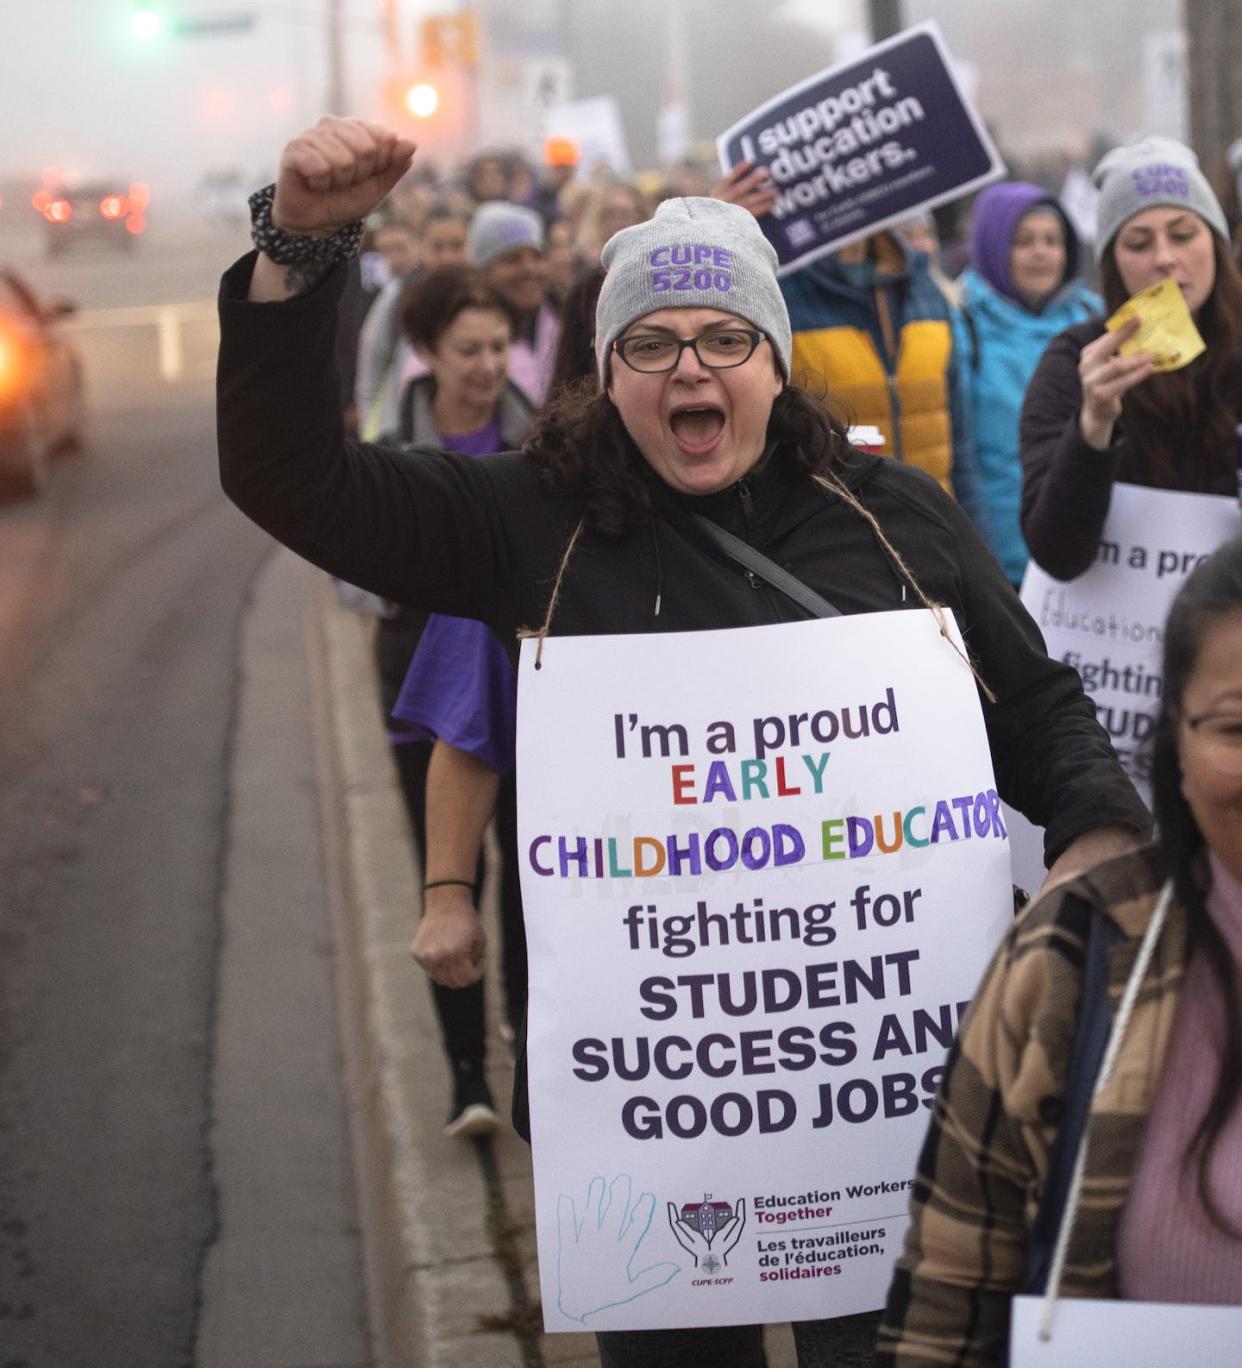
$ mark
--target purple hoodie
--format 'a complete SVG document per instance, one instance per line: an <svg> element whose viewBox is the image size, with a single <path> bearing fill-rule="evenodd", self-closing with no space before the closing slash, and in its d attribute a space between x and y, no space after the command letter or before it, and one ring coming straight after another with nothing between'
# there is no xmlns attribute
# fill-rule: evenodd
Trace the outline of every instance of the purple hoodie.
<svg viewBox="0 0 1242 1368"><path fill-rule="evenodd" d="M1014 287L1010 273L1009 262L1013 236L1022 217L1037 206L1051 208L1060 216L1065 236L1067 259L1062 284L1076 275L1079 246L1077 236L1055 196L1040 187L1026 182L1004 181L986 188L975 202L972 219L971 242L972 263L976 271L1000 294L1014 303L1025 306Z"/></svg>

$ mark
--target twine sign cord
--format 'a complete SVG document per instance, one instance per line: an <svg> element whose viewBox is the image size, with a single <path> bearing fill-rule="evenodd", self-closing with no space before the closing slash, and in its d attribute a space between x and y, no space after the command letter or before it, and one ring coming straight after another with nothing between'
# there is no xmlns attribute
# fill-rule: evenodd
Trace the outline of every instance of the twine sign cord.
<svg viewBox="0 0 1242 1368"><path fill-rule="evenodd" d="M1108 1082L1159 936L1164 924L1173 893L1173 883L1171 879L1164 884L1126 986L1092 1096L1093 1104ZM1079 1145L1066 1204L1066 1212L1059 1232L1040 1318L1038 1333L1042 1342L1050 1342L1057 1298L1081 1196L1087 1152L1087 1137L1085 1129Z"/></svg>
<svg viewBox="0 0 1242 1368"><path fill-rule="evenodd" d="M534 668L539 671L542 667L542 655L544 643L549 633L552 620L560 595L563 581L569 561L584 529L584 522L579 520L566 546L556 573L552 593L549 599L543 624L537 631L527 628L520 629L517 634L519 640L535 638L538 642L535 659Z"/></svg>

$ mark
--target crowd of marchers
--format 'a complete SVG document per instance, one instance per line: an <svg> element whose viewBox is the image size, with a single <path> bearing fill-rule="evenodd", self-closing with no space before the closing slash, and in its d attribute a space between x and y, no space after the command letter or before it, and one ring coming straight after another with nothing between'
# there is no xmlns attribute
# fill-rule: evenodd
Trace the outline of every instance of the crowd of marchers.
<svg viewBox="0 0 1242 1368"><path fill-rule="evenodd" d="M382 708L424 878L413 954L431 977L451 1078L449 1134L474 1134L499 1124L484 1071L482 838L496 815L505 1034L518 1051L514 1125L527 1132L522 1036L527 992L513 792L516 636L701 630L796 621L813 610L732 562L712 527L797 570L809 592L843 614L947 605L969 645L1000 797L1044 828L1049 880L1000 945L950 1053L911 1193L911 1227L882 1313L797 1323L799 1365L1003 1363L1013 1295L1056 1281L1063 1296L1242 1304L1242 1018L1242 540L1225 544L1185 581L1165 629L1161 708L1151 758L1157 835L1070 665L1052 660L1016 592L1030 558L1062 581L1092 563L1115 484L1237 497L1242 406L1242 284L1224 211L1190 149L1162 138L1117 148L1098 164L1095 239L1083 243L1055 193L1023 180L990 185L971 205L966 268L948 278L930 217L878 232L781 276L758 223L775 194L763 170L743 164L713 184L675 185L655 203L631 184L579 175L572 145L549 145L543 179L482 156L453 190L416 183L409 143L359 121L325 120L289 145L253 254L227 272L221 292L220 449L225 490L259 525L342 581L342 596L374 613ZM603 1365L763 1364L759 1326L599 1333ZM1166 373L1104 320L1136 292L1173 279L1206 345L1192 364ZM647 265L668 242L704 243L737 267L726 293L711 281L672 300ZM367 225L361 258L349 258L359 222ZM1104 1044L1120 1066L1101 1075Z"/></svg>

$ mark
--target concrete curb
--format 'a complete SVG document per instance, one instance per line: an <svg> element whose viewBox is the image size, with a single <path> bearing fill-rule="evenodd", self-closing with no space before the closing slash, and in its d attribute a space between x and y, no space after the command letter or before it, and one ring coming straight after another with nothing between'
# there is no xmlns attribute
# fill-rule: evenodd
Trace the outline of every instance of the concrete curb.
<svg viewBox="0 0 1242 1368"><path fill-rule="evenodd" d="M369 620L338 608L326 580L316 575L306 620L319 760L318 777L324 810L324 843L336 934L338 992L360 1201L375 1361L379 1368L596 1368L599 1361L592 1333L530 1335L482 1329L481 1317L521 1318L538 1292L530 1152L507 1124L494 1136L485 1166L471 1146L442 1135L450 1085L429 992L407 953L414 923L417 876L403 808L379 720ZM508 1115L513 1070L506 1051L494 1045L498 1007L494 990L489 997L489 1082L503 1116ZM795 1368L791 1329L769 1326L765 1338L769 1368ZM517 1254L507 1271L497 1264L489 1214L507 1225L506 1242ZM483 1168L491 1168L494 1189L489 1194Z"/></svg>
<svg viewBox="0 0 1242 1368"><path fill-rule="evenodd" d="M524 1363L519 1344L510 1334L481 1331L480 1316L508 1317L511 1302L505 1276L495 1262L486 1223L488 1199L472 1149L441 1134L449 1085L430 997L408 955L417 876L404 814L378 717L369 620L338 609L324 580L311 593L307 624L328 862L336 923L338 978L377 1363L386 1368L514 1368Z"/></svg>

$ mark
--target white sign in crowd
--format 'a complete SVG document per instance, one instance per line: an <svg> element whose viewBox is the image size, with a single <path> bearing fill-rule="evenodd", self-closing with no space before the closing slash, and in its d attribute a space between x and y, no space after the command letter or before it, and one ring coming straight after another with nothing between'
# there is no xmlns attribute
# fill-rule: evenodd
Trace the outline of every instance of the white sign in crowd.
<svg viewBox="0 0 1242 1368"><path fill-rule="evenodd" d="M1042 631L1050 655L1076 668L1122 763L1146 800L1150 801L1150 776L1145 744L1153 732L1161 701L1161 659L1165 622L1173 599L1192 570L1239 529L1238 500L1224 496L1151 489L1116 483L1094 566L1069 583L1056 580L1032 562L1022 585L1021 598Z"/></svg>
<svg viewBox="0 0 1242 1368"><path fill-rule="evenodd" d="M1058 581L1031 561L1020 594L1044 636L1049 655L1076 668L1121 761L1146 803L1151 801L1147 748L1161 705L1164 624L1173 599L1189 574L1204 558L1239 530L1238 501L1225 496L1150 489L1119 483L1114 486L1095 564L1071 582ZM1015 881L1032 892L1043 875L1042 835L1006 808L1013 841Z"/></svg>
<svg viewBox="0 0 1242 1368"><path fill-rule="evenodd" d="M1008 1368L1187 1368L1236 1368L1242 1336L1242 1307L1172 1304L1084 1298L1064 1298L1056 1303L1050 1334L1041 1334L1043 1297L1021 1296L1014 1298Z"/></svg>
<svg viewBox="0 0 1242 1368"><path fill-rule="evenodd" d="M1008 847L974 680L928 612L894 612L729 631L550 639L538 671L526 642L518 682L519 843L530 967L529 1059L539 1256L548 1330L658 1328L819 1318L880 1307L905 1233L910 1182L947 1046L1012 909Z"/></svg>

